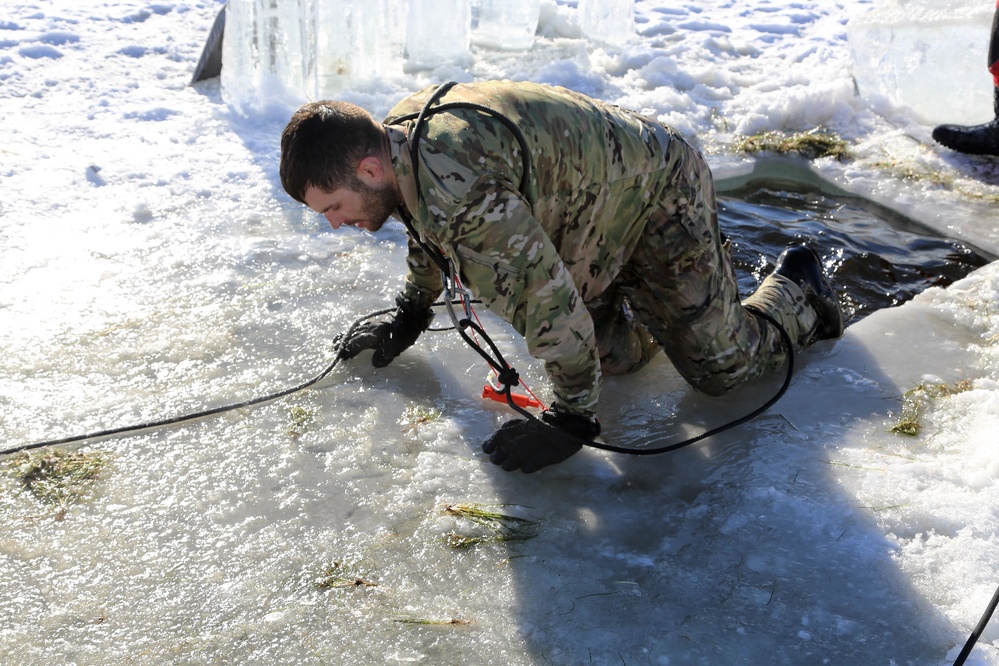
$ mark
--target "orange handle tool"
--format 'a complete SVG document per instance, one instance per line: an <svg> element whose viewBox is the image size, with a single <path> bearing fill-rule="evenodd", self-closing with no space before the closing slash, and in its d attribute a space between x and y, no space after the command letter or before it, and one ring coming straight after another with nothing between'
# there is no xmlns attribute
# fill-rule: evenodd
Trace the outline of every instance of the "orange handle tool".
<svg viewBox="0 0 999 666"><path fill-rule="evenodd" d="M514 393L511 393L512 401L518 406L524 408L535 408L539 409L543 407L540 402L526 395ZM483 387L482 398L504 403L508 403L505 393L499 391L491 385L488 384Z"/></svg>

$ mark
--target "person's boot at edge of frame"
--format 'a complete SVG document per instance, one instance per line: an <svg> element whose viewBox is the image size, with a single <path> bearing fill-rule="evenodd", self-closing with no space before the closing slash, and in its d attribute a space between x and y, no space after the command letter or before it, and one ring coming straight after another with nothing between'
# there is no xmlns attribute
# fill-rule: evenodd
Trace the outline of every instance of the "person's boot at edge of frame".
<svg viewBox="0 0 999 666"><path fill-rule="evenodd" d="M995 96L994 109L997 117L989 122L973 126L967 126L948 124L937 126L932 133L933 139L944 146L956 151L968 154L999 156L999 88L995 88Z"/></svg>
<svg viewBox="0 0 999 666"><path fill-rule="evenodd" d="M994 111L997 119L979 125L969 126L946 124L938 126L932 132L933 139L943 145L961 153L980 155L999 155L999 0L997 0L993 22L988 57L988 70L993 75L994 93Z"/></svg>

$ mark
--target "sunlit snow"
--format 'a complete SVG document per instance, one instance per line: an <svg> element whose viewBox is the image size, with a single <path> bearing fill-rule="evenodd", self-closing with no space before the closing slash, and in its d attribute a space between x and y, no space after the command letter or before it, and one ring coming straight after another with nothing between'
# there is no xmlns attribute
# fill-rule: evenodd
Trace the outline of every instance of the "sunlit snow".
<svg viewBox="0 0 999 666"><path fill-rule="evenodd" d="M641 458L587 451L535 475L508 474L490 464L478 448L509 412L478 397L487 369L454 333L430 333L388 368L374 371L364 358L336 369L318 388L263 406L83 448L108 453L111 463L84 499L58 507L36 500L16 479L17 455L0 463L0 660L10 664L207 663L358 664L950 664L999 585L999 268L994 262L946 289L931 288L906 305L876 313L801 356L791 390L773 409L749 424L673 454ZM275 391L308 379L329 363L333 337L359 316L390 304L402 281L406 234L394 223L377 235L330 228L283 193L277 175L279 134L292 109L310 93L244 107L225 102L218 79L188 86L219 2L6 0L0 13L0 97L4 117L0 175L0 430L6 447L186 413ZM825 128L848 140L852 157L811 162L813 174L995 255L999 253L999 169L994 159L960 156L931 142L929 117L889 89L873 95L853 78L856 33L849 24L881 3L866 0L636 1L634 40L616 44L583 35L573 0L543 0L531 51L500 50L472 42L468 61L357 79L338 94L380 116L408 92L449 79L512 78L559 84L652 115L697 138L722 182L743 180L758 164L732 147L745 134ZM665 442L741 416L777 389L779 376L718 400L693 394L662 358L636 376L607 380L599 412L606 438L621 443ZM479 534L483 528L443 510L446 504L482 505L537 522L537 537L453 549L447 536ZM550 398L542 370L506 325L480 312L502 348L544 401ZM955 391L922 401L918 437L890 433L918 387L942 385ZM992 90L982 41L975 70L960 65L949 84L969 99ZM968 664L999 664L999 621L981 637ZM934 35L950 34L953 16L918 26Z"/></svg>

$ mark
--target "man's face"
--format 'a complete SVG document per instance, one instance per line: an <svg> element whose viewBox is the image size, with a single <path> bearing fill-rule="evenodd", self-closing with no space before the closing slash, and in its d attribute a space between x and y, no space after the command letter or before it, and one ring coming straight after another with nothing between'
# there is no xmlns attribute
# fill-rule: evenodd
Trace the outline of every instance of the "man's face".
<svg viewBox="0 0 999 666"><path fill-rule="evenodd" d="M373 233L379 230L398 205L394 191L390 185L370 186L356 179L349 187L340 187L331 192L326 192L312 185L307 189L304 197L306 205L311 209L323 215L334 230L344 225L357 227Z"/></svg>

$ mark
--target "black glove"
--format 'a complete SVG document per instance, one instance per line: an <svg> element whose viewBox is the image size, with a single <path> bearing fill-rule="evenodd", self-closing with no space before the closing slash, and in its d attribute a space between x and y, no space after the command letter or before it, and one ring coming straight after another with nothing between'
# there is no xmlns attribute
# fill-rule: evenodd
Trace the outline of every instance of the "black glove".
<svg viewBox="0 0 999 666"><path fill-rule="evenodd" d="M433 316L431 308L417 305L400 296L395 299L398 307L389 321L366 322L358 326L343 344L340 353L340 358L349 359L366 349L373 349L372 365L377 368L385 367L401 353L412 345L429 326Z"/></svg>
<svg viewBox="0 0 999 666"><path fill-rule="evenodd" d="M490 461L508 471L519 469L525 473L531 473L547 466L559 463L578 452L582 445L580 439L590 441L600 433L600 425L598 421L586 417L559 412L553 407L541 415L542 424L533 419L519 419L508 421L482 445L482 450L490 456Z"/></svg>

